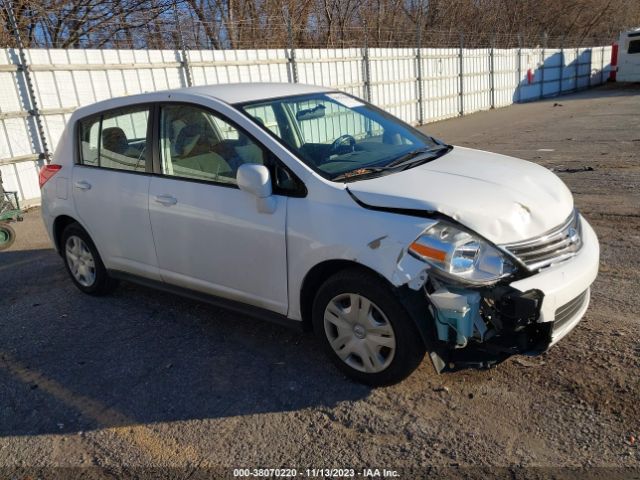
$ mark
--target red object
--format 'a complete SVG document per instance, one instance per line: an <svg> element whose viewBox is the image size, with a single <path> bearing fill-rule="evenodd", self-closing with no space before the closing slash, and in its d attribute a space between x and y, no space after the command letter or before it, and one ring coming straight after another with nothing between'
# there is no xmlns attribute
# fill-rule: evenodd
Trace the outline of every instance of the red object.
<svg viewBox="0 0 640 480"><path fill-rule="evenodd" d="M534 81L534 74L531 68L530 67L527 71L527 79L529 84L532 84Z"/></svg>
<svg viewBox="0 0 640 480"><path fill-rule="evenodd" d="M616 80L617 71L618 51L618 43L614 42L612 45L611 56L610 66L611 66L609 79L613 82L617 81Z"/></svg>
<svg viewBox="0 0 640 480"><path fill-rule="evenodd" d="M54 176L63 166L56 164L47 164L49 165L44 165L41 169L39 173L39 185L41 189L46 182Z"/></svg>

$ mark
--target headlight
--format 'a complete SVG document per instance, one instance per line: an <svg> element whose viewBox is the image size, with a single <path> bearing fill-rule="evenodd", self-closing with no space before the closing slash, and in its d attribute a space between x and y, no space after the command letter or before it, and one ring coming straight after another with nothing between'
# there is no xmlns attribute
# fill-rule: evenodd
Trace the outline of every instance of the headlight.
<svg viewBox="0 0 640 480"><path fill-rule="evenodd" d="M440 273L455 280L475 284L488 284L496 281L511 274L515 271L515 267L503 253L485 241L472 234L445 222L439 222L429 228L414 242L409 246L409 252L418 258L428 263Z"/></svg>

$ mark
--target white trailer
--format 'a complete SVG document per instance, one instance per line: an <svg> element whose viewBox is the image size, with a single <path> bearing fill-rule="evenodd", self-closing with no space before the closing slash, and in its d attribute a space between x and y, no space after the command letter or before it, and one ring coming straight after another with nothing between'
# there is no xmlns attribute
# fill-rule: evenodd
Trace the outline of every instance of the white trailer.
<svg viewBox="0 0 640 480"><path fill-rule="evenodd" d="M640 82L640 27L626 32L622 32L619 39L618 54L618 68L616 78L617 82Z"/></svg>

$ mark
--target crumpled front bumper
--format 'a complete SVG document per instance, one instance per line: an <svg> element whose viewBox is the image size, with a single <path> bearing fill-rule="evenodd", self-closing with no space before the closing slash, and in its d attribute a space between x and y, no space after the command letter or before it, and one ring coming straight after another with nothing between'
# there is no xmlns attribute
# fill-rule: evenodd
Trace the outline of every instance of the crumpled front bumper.
<svg viewBox="0 0 640 480"><path fill-rule="evenodd" d="M555 322L558 315L558 324L553 326L551 344L555 343L565 336L574 328L584 315L588 307L590 298L590 287L596 278L599 265L599 243L596 235L592 228L585 219L581 216L583 247L572 259L546 269L528 278L511 283L511 287L523 292L533 289L539 290L544 294L538 323Z"/></svg>
<svg viewBox="0 0 640 480"><path fill-rule="evenodd" d="M434 297L425 285L425 294L430 300L430 312L435 327L430 336L438 339L430 345L432 361L438 371L455 370L472 366L481 367L498 363L515 354L535 355L545 351L569 333L580 321L588 308L590 296L590 287L597 276L599 263L599 245L595 232L585 219L581 217L582 227L582 249L570 259L546 268L535 274L509 284L481 290L482 304L480 315L493 334L484 339L474 326L474 335L463 345L456 341L455 333L460 325L453 322L449 338L442 339L442 319L438 318L441 312L433 301ZM447 286L450 290L472 298L473 290L462 290L453 286ZM475 326L479 322L476 315Z"/></svg>

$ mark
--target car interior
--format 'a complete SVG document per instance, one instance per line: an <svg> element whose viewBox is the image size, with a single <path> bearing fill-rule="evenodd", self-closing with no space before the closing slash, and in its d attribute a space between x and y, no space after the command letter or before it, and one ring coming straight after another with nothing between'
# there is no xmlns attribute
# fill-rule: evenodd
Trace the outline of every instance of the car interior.
<svg viewBox="0 0 640 480"><path fill-rule="evenodd" d="M264 151L244 134L225 122L214 118L209 112L187 105L169 105L162 108L161 119L161 134L163 165L163 172L168 175L236 184L237 168L244 163L253 163L264 164Z"/></svg>
<svg viewBox="0 0 640 480"><path fill-rule="evenodd" d="M244 110L259 124L269 130L302 158L305 163L331 176L367 164L375 164L386 159L396 157L409 150L414 142L388 124L382 124L334 102L319 98L311 100L291 101L284 100L245 106ZM268 119L266 124L258 115L267 115Z"/></svg>
<svg viewBox="0 0 640 480"><path fill-rule="evenodd" d="M102 147L100 151L100 165L107 168L114 168L145 172L145 157L146 139L136 139L132 142L129 141L123 129L118 126L103 128L102 133Z"/></svg>

